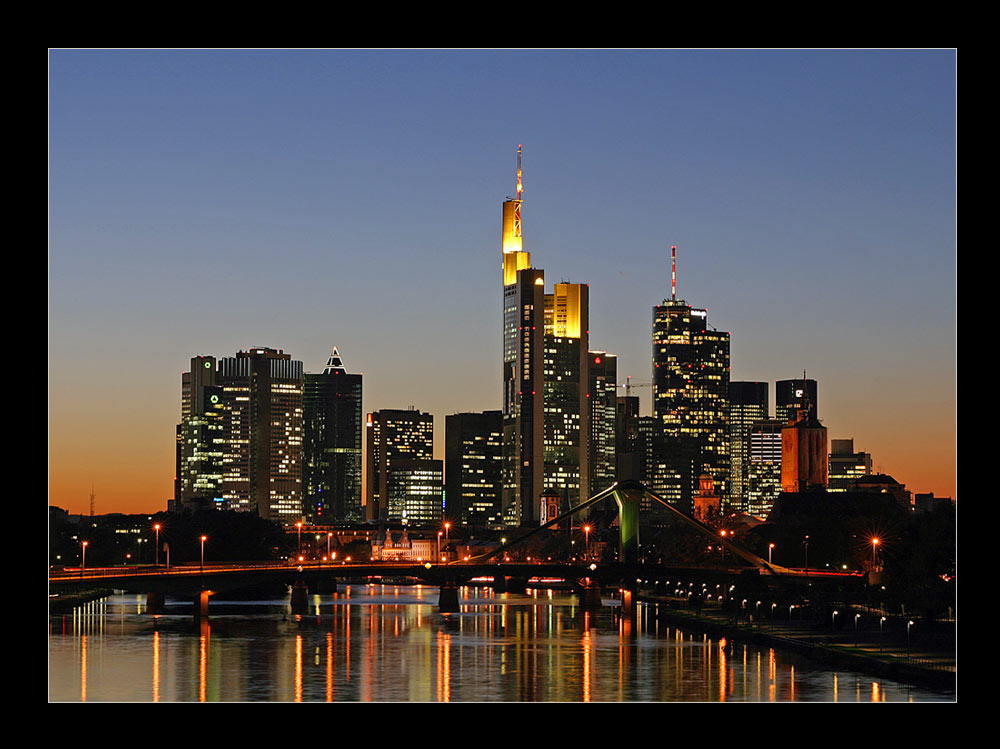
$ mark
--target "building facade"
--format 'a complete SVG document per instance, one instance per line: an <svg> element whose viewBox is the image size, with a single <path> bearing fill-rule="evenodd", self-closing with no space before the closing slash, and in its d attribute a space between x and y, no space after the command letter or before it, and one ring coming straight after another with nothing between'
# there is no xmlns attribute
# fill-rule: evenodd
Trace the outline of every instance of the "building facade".
<svg viewBox="0 0 1000 749"><path fill-rule="evenodd" d="M798 418L798 411L807 410L818 417L818 390L816 380L809 379L804 376L800 379L782 380L776 381L775 392L775 418L787 422Z"/></svg>
<svg viewBox="0 0 1000 749"><path fill-rule="evenodd" d="M446 416L445 456L445 515L447 519L468 526L481 528L499 526L503 521L502 506L503 422L502 413L497 410L478 413L459 413Z"/></svg>
<svg viewBox="0 0 1000 749"><path fill-rule="evenodd" d="M588 456L590 477L589 482L589 496L593 496L614 484L617 476L616 441L617 413L617 356L603 351L590 351L588 355L589 379L588 392L590 407L589 447Z"/></svg>
<svg viewBox="0 0 1000 749"><path fill-rule="evenodd" d="M417 526L433 525L440 522L443 512L443 462L433 459L433 416L411 408L407 410L382 410L368 414L366 422L366 518L374 522L388 521Z"/></svg>
<svg viewBox="0 0 1000 749"><path fill-rule="evenodd" d="M362 436L363 432L362 395L362 375L348 373L335 346L321 374L304 374L303 419L303 471L304 513L310 523L356 523L364 520L362 500Z"/></svg>
<svg viewBox="0 0 1000 749"><path fill-rule="evenodd" d="M827 431L817 419L812 410L805 408L798 412L798 418L787 423L782 430L782 452L781 475L782 492L797 493L821 490L825 491L828 484L828 456Z"/></svg>
<svg viewBox="0 0 1000 749"><path fill-rule="evenodd" d="M728 509L743 512L747 512L747 486L750 467L750 433L754 424L769 418L768 389L768 382L731 381L729 387L730 484L730 489L727 503Z"/></svg>
<svg viewBox="0 0 1000 749"><path fill-rule="evenodd" d="M239 352L233 357L195 357L191 362L191 371L182 375L182 420L178 430L180 506L209 505L222 509L256 512L260 516L286 525L302 519L303 365L281 350L259 347ZM203 457L210 452L209 459L194 459L195 454Z"/></svg>
<svg viewBox="0 0 1000 749"><path fill-rule="evenodd" d="M831 443L831 451L829 457L828 490L832 492L839 492L850 491L858 480L866 476L872 475L872 456L864 452L854 452L854 439L833 439Z"/></svg>
<svg viewBox="0 0 1000 749"><path fill-rule="evenodd" d="M747 475L745 491L746 499L745 513L761 519L766 519L781 491L782 430L786 423L777 419L768 419L755 423L751 428L749 437L750 443L750 459Z"/></svg>
<svg viewBox="0 0 1000 749"><path fill-rule="evenodd" d="M729 489L730 452L728 418L730 338L728 333L708 328L706 311L693 308L684 301L672 298L653 308L653 411L665 440L678 443L679 451L671 449L657 457L657 462L663 463L666 470L664 477L668 482L681 482L678 486L664 489L673 497L683 497L684 509L690 511L690 498L702 473L710 474L718 495L727 496ZM695 471L690 473L689 459L692 452L697 454Z"/></svg>

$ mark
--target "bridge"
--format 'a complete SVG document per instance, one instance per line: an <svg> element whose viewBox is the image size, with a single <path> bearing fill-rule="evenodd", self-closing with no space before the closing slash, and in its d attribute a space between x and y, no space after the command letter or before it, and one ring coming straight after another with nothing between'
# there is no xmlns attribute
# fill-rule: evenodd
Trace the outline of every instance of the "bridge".
<svg viewBox="0 0 1000 749"><path fill-rule="evenodd" d="M866 583L866 576L856 573L835 573L779 567L744 549L650 492L642 483L629 481L614 485L517 539L477 558L440 564L395 562L337 563L316 561L304 564L258 563L63 570L49 574L50 593L70 593L101 587L147 594L150 612L162 611L164 595L190 597L195 603L195 617L208 616L208 599L213 595L270 581L292 586L292 608L304 607L308 590L335 590L338 580L380 577L412 579L440 587L439 608L443 613L459 611L458 589L474 580L504 592L523 592L532 578L567 581L579 595L582 606L600 606L600 589L610 586L620 590L622 611L631 614L634 596L640 585L660 586L669 581L710 581L730 593L739 581L740 593L780 585L788 590L806 586L859 587ZM562 521L608 498L614 498L619 512L619 561L599 563L507 562L496 559ZM684 567L640 562L639 553L639 507L642 500L659 502L688 526L725 547L744 564L738 567Z"/></svg>

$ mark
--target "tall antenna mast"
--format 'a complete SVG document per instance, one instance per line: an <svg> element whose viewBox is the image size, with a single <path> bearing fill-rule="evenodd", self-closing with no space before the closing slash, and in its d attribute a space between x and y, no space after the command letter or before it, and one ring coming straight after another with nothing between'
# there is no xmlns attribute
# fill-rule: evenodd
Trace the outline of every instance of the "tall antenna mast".
<svg viewBox="0 0 1000 749"><path fill-rule="evenodd" d="M90 516L93 517L95 512L95 495L93 485L92 486L92 490L90 496Z"/></svg>
<svg viewBox="0 0 1000 749"><path fill-rule="evenodd" d="M522 237L521 212L521 206L523 189L521 161L522 153L522 145L519 143L517 153L517 165L516 202L514 210L514 235L519 238Z"/></svg>
<svg viewBox="0 0 1000 749"><path fill-rule="evenodd" d="M676 245L672 245L671 248L672 270L672 300L676 301Z"/></svg>

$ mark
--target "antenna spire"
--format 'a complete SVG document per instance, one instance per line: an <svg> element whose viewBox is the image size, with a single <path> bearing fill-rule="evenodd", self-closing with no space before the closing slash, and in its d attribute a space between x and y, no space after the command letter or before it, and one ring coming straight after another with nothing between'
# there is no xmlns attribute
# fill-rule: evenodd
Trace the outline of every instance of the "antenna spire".
<svg viewBox="0 0 1000 749"><path fill-rule="evenodd" d="M672 300L675 301L676 299L676 245L672 245L671 248L672 272Z"/></svg>
<svg viewBox="0 0 1000 749"><path fill-rule="evenodd" d="M517 153L517 170L516 199L521 200L523 191L521 162L522 150L522 145L519 143Z"/></svg>

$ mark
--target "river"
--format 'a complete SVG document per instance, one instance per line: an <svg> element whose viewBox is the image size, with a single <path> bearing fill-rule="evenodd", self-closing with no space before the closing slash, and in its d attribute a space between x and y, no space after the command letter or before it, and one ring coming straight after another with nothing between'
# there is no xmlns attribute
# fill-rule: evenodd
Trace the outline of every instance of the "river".
<svg viewBox="0 0 1000 749"><path fill-rule="evenodd" d="M721 640L644 620L641 610L635 621L620 620L610 599L598 610L583 610L568 592L539 590L522 595L497 594L488 588L462 588L460 613L439 614L437 587L399 585L342 585L337 593L310 596L308 612L294 615L287 599L241 601L213 598L208 621L195 622L189 601L167 599L166 613L154 616L145 612L145 596L118 594L49 618L49 700L53 702L474 702L842 702L953 701L953 696L914 688L854 672L829 670L795 654Z"/></svg>

